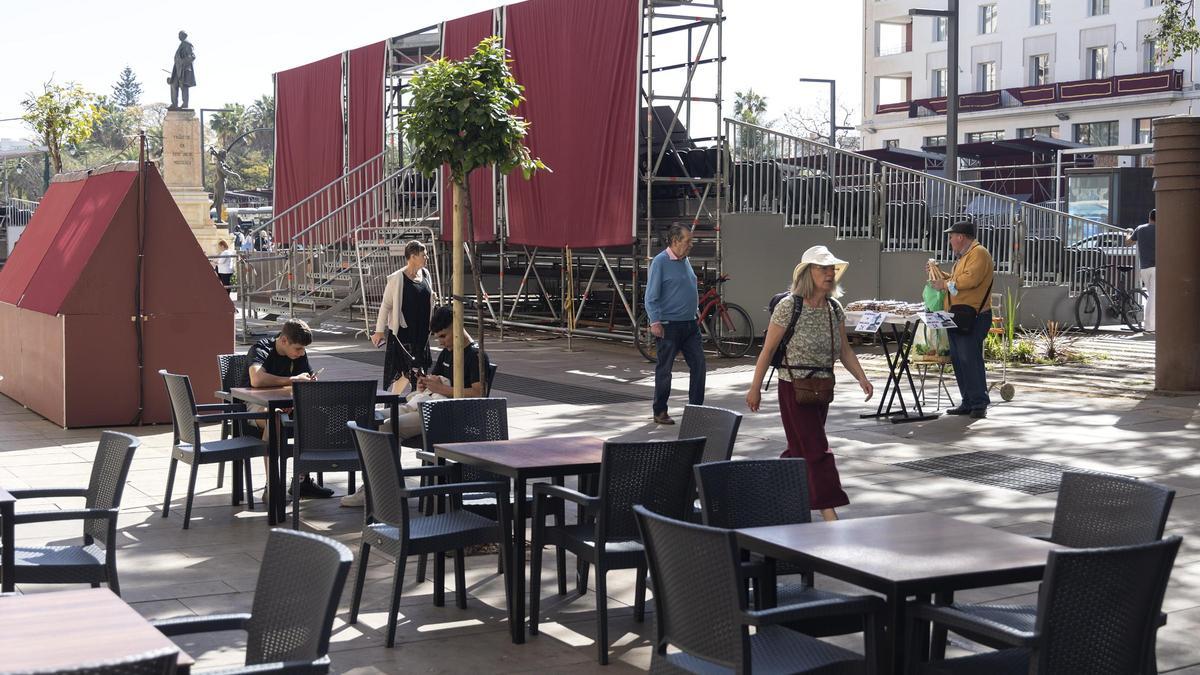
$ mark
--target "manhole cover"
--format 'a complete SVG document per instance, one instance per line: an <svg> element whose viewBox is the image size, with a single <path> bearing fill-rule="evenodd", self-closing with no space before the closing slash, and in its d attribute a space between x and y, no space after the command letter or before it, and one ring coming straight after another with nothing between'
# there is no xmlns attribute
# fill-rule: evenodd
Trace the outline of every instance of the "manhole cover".
<svg viewBox="0 0 1200 675"><path fill-rule="evenodd" d="M1081 470L1052 463L988 452L971 452L900 463L896 466L947 477L959 479L995 487L1005 488L1033 495L1057 491L1064 472Z"/></svg>

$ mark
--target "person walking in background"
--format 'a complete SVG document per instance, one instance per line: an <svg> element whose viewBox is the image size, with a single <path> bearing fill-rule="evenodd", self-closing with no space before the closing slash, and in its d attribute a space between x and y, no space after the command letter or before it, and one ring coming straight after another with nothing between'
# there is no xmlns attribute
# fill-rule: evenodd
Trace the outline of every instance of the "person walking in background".
<svg viewBox="0 0 1200 675"><path fill-rule="evenodd" d="M383 381L386 389L398 385L400 389L416 382L411 373L418 370L422 374L430 367L432 360L429 347L430 321L434 305L434 294L431 276L426 268L428 258L426 247L421 241L411 240L405 246L405 266L388 276L377 318L375 332L370 338L377 347L386 346Z"/></svg>
<svg viewBox="0 0 1200 675"><path fill-rule="evenodd" d="M230 248L228 243L224 240L220 240L217 245L218 249L218 255L216 261L216 271L221 283L225 289L227 293L231 290L232 278L235 269L236 255Z"/></svg>
<svg viewBox="0 0 1200 675"><path fill-rule="evenodd" d="M681 351L689 369L689 404L703 405L705 389L705 361L697 319L698 309L698 287L696 275L687 256L691 249L693 236L690 229L680 224L673 224L668 231L668 247L651 260L646 286L644 302L651 333L655 336L657 345L657 361L655 371L655 388L652 408L654 421L659 424L675 424L668 411L668 399L671 391L672 369L676 355Z"/></svg>
<svg viewBox="0 0 1200 675"><path fill-rule="evenodd" d="M958 258L950 274L937 270L942 278L929 282L936 290L947 290L946 307L954 315L956 327L949 330L951 359L962 402L960 406L946 410L948 415L969 415L973 418L985 418L990 400L987 390L983 348L984 341L992 324L991 300L994 272L994 264L990 252L976 240L976 228L973 222L964 221L953 224L947 231L952 251Z"/></svg>
<svg viewBox="0 0 1200 675"><path fill-rule="evenodd" d="M836 508L849 504L849 499L843 489L824 427L833 393L835 359L839 359L859 384L868 401L873 395L873 389L846 337L844 309L836 299L842 294L838 282L849 265L846 261L838 259L824 246L814 246L807 250L793 272L790 295L780 300L774 309L746 400L748 408L753 412L760 410L762 381L777 349L783 349L783 366L778 369L778 390L780 413L788 445L782 456L803 458L806 462L811 508L819 510L825 521L837 520Z"/></svg>
<svg viewBox="0 0 1200 675"><path fill-rule="evenodd" d="M1148 222L1137 227L1132 231L1127 240L1127 244L1136 244L1140 278L1146 289L1147 295L1146 305L1144 309L1144 331L1150 333L1155 332L1155 306L1156 222L1156 208L1149 211Z"/></svg>

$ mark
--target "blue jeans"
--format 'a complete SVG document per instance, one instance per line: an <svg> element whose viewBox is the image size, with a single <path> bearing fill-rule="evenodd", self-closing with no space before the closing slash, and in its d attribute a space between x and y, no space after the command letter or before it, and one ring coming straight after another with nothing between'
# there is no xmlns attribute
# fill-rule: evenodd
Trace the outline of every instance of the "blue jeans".
<svg viewBox="0 0 1200 675"><path fill-rule="evenodd" d="M987 390L983 352L983 344L992 323L992 316L990 310L977 315L973 324L969 330L954 328L947 331L950 341L950 351L955 376L962 400L961 406L968 409L978 409L985 408L991 403Z"/></svg>
<svg viewBox="0 0 1200 675"><path fill-rule="evenodd" d="M657 339L657 362L655 370L655 388L653 411L656 416L667 412L667 402L671 391L672 367L677 354L681 352L689 368L690 377L689 388L689 404L703 405L705 386L705 361L702 345L702 340L697 321L686 321L663 323L664 336Z"/></svg>

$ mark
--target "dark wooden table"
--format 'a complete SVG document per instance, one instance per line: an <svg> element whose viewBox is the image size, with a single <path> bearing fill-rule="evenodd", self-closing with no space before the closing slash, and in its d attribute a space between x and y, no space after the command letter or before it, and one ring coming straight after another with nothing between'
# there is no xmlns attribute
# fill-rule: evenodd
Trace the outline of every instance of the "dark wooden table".
<svg viewBox="0 0 1200 675"><path fill-rule="evenodd" d="M879 654L886 664L883 672L903 673L907 597L929 598L935 593L1041 580L1049 551L1063 548L1055 544L930 513L899 515L743 529L738 531L740 546L773 559L794 562L824 574L885 595L888 603L887 633Z"/></svg>
<svg viewBox="0 0 1200 675"><path fill-rule="evenodd" d="M150 651L177 646L126 603L106 588L62 591L0 597L0 669L19 671L39 669L53 670L74 669L86 664L131 657ZM180 673L189 673L194 660L180 649L177 663Z"/></svg>
<svg viewBox="0 0 1200 675"><path fill-rule="evenodd" d="M14 515L16 498L0 487L0 592L8 593L14 591L15 552Z"/></svg>
<svg viewBox="0 0 1200 675"><path fill-rule="evenodd" d="M260 406L266 409L269 415L268 426L272 431L268 445L268 482L266 496L269 526L285 522L287 503L285 485L286 477L281 475L281 467L279 459L281 451L281 440L278 425L279 411L293 407L293 395L292 386L267 388L233 388L227 392L218 391L214 394L219 398ZM384 390L378 390L376 394L376 402L390 404L393 420L398 416L399 405L405 397L399 394ZM399 447L398 426L393 423L393 434Z"/></svg>
<svg viewBox="0 0 1200 675"><path fill-rule="evenodd" d="M512 641L517 644L525 642L525 557L526 509L524 497L528 480L536 478L555 478L599 472L605 439L589 436L551 436L541 438L500 441L439 444L434 446L435 454L440 458L459 462L511 478L514 482L514 504L512 548L509 560L514 560L510 576L512 588L509 616Z"/></svg>

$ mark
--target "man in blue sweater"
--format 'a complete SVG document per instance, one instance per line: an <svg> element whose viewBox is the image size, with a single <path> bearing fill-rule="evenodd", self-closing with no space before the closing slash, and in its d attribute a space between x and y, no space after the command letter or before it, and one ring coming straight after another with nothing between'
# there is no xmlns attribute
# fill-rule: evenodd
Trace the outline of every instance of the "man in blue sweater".
<svg viewBox="0 0 1200 675"><path fill-rule="evenodd" d="M657 361L655 373L655 392L653 404L653 418L656 423L668 425L675 423L668 413L667 403L671 389L672 367L677 353L682 352L690 371L689 404L703 405L705 386L705 361L697 319L698 292L696 276L687 257L692 245L692 232L685 226L674 224L669 230L669 247L655 256L650 265L644 299L651 332L657 339Z"/></svg>

